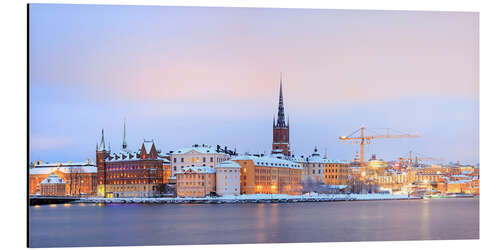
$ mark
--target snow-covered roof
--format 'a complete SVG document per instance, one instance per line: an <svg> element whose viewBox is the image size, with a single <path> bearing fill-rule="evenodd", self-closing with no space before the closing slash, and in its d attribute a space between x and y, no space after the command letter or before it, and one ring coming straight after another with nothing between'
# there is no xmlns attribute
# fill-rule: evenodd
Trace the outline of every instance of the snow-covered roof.
<svg viewBox="0 0 500 250"><path fill-rule="evenodd" d="M452 177L457 178L470 178L470 176L464 175L452 175Z"/></svg>
<svg viewBox="0 0 500 250"><path fill-rule="evenodd" d="M142 158L138 157L137 153L128 153L124 154L120 153L114 153L109 156L113 157L110 159L106 159L106 161L111 162L126 161L130 161L139 160ZM116 156L118 157L116 160Z"/></svg>
<svg viewBox="0 0 500 250"><path fill-rule="evenodd" d="M458 181L453 181L447 183L449 184L463 184L473 181L471 180L456 180Z"/></svg>
<svg viewBox="0 0 500 250"><path fill-rule="evenodd" d="M215 173L215 171L213 168L205 166L189 166L191 167L186 167L182 168L176 172L179 174L180 173L184 173L190 170L191 170L196 173Z"/></svg>
<svg viewBox="0 0 500 250"><path fill-rule="evenodd" d="M86 166L82 167L39 167L31 168L29 169L29 173L30 175L41 174L49 174L54 172L57 170L64 173L97 173L97 167L93 166Z"/></svg>
<svg viewBox="0 0 500 250"><path fill-rule="evenodd" d="M242 156L237 156L231 159L234 160L252 160L256 166L276 167L291 168L302 169L302 168L298 163L291 161L272 157L266 156L261 156L263 157L257 156L244 155Z"/></svg>
<svg viewBox="0 0 500 250"><path fill-rule="evenodd" d="M205 154L216 154L218 153L215 149L211 147L206 145L205 146L201 145L203 146L197 146L181 148L177 150L176 150L171 154L185 154L189 152L194 151L198 153ZM222 154L221 152L220 154Z"/></svg>
<svg viewBox="0 0 500 250"><path fill-rule="evenodd" d="M346 163L348 162L335 159L326 159L321 157L317 155L313 155L315 156L305 157L304 156L296 157L292 158L292 161L300 163L339 163L348 164Z"/></svg>
<svg viewBox="0 0 500 250"><path fill-rule="evenodd" d="M42 184L65 184L64 180L59 177L53 173L50 175L45 179L40 183Z"/></svg>
<svg viewBox="0 0 500 250"><path fill-rule="evenodd" d="M220 163L215 166L217 168L241 168L241 166L237 163L233 161L225 161L221 163Z"/></svg>
<svg viewBox="0 0 500 250"><path fill-rule="evenodd" d="M92 164L86 161L87 162L64 162L48 163L44 163L36 165L36 168L50 167L65 166L94 166L94 164Z"/></svg>

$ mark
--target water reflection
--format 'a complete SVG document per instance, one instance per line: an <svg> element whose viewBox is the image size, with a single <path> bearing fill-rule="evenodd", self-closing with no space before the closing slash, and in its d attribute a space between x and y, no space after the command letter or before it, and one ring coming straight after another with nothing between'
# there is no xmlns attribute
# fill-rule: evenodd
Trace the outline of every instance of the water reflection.
<svg viewBox="0 0 500 250"><path fill-rule="evenodd" d="M315 203L251 204L207 204L185 205L169 204L159 205L137 204L95 205L91 204L65 207L61 206L30 207L30 239L32 247L81 246L103 246L191 244L254 243L352 241L369 240L386 240L477 239L479 235L479 201L475 199L448 199L446 200L416 201L327 202Z"/></svg>

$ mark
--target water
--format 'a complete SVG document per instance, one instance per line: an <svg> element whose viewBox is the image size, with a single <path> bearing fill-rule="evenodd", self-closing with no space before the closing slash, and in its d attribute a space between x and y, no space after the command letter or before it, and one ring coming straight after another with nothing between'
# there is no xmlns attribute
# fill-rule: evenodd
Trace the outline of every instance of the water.
<svg viewBox="0 0 500 250"><path fill-rule="evenodd" d="M264 243L299 242L371 241L472 239L479 239L479 199L461 198L463 199L451 199L384 201L366 201L299 203L249 204L172 204L150 205L138 204L108 205L82 204L30 207L29 238L31 247L86 246L164 245L181 244Z"/></svg>

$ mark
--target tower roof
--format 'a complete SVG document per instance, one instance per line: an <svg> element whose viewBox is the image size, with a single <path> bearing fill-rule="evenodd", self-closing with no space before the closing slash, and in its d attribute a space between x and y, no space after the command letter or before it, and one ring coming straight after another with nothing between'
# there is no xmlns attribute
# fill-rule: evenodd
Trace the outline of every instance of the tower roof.
<svg viewBox="0 0 500 250"><path fill-rule="evenodd" d="M122 150L126 151L127 150L126 135L126 120L124 119L123 137Z"/></svg>
<svg viewBox="0 0 500 250"><path fill-rule="evenodd" d="M97 149L99 151L105 151L106 149L106 147L104 137L104 129L102 129L101 136L100 144L99 145Z"/></svg>
<svg viewBox="0 0 500 250"><path fill-rule="evenodd" d="M282 75L280 72L280 87L279 100L278 115L278 119L276 125L278 127L286 127L284 109L283 95L282 84Z"/></svg>

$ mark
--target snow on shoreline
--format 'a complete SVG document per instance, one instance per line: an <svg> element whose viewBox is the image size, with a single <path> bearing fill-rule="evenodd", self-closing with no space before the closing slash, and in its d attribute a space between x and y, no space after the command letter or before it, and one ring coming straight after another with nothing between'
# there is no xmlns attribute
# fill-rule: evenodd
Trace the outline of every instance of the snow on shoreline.
<svg viewBox="0 0 500 250"><path fill-rule="evenodd" d="M271 194L249 194L245 195L233 196L211 197L196 198L192 197L180 198L179 197L173 198L101 198L97 197L83 198L76 202L99 203L260 203L283 202L303 202L326 201L358 201L381 200L386 200L421 199L421 197L409 197L405 195L375 194L321 194L299 195Z"/></svg>

